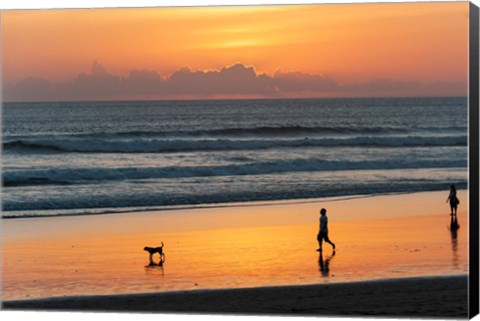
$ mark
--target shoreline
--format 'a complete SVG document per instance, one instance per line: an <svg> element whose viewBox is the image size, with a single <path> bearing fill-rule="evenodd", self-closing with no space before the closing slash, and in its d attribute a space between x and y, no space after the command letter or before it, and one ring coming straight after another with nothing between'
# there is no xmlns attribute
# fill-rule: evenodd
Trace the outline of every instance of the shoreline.
<svg viewBox="0 0 480 321"><path fill-rule="evenodd" d="M128 207L124 210L114 211L107 210L90 212L65 214L39 214L41 215L30 214L18 216L12 215L5 215L5 210L0 217L3 220L42 218L69 217L97 216L121 214L130 214L154 212L164 212L188 210L208 209L236 208L270 206L275 205L298 205L325 202L336 202L353 200L385 196L395 196L402 195L444 192L444 190L424 190L420 191L411 191L391 192L368 194L359 194L319 197L311 198L258 200L239 202L212 203L192 204L187 204L160 206L156 206L140 208L134 208ZM459 192L465 192L469 189L464 188L456 190ZM43 210L46 211L55 211L53 210Z"/></svg>
<svg viewBox="0 0 480 321"><path fill-rule="evenodd" d="M150 212L164 212L185 210L208 209L236 208L278 205L280 204L287 205L293 205L323 202L335 202L347 200L352 200L379 196L396 195L400 195L414 193L427 193L436 191L422 191L420 192L398 192L370 194L360 194L336 196L332 196L311 198L259 200L254 201L236 202L214 203L189 204L181 205L173 205L154 207L156 206L136 209L127 207L125 210L115 211L108 211L108 210L96 212L86 213L60 214L52 214L36 215L32 214L19 216L9 215L2 215L1 218L7 220L18 219L41 218L63 217L86 216L106 215L117 214L130 214Z"/></svg>
<svg viewBox="0 0 480 321"><path fill-rule="evenodd" d="M226 314L230 313L247 314L308 315L336 316L341 315L420 317L424 316L433 317L466 318L468 311L468 275L456 275L454 276L434 276L385 279L326 284L279 286L227 289L177 291L158 293L147 293L120 295L98 295L55 297L40 299L2 301L3 310L35 310L127 312L205 313Z"/></svg>

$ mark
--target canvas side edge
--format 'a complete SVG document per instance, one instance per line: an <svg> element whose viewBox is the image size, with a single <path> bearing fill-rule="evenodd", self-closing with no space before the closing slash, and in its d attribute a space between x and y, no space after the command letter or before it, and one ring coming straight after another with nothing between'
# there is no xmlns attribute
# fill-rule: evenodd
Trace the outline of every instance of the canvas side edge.
<svg viewBox="0 0 480 321"><path fill-rule="evenodd" d="M470 240L469 275L469 317L472 318L479 313L479 8L470 1L469 12L469 156L470 163L469 168L469 217L469 236Z"/></svg>

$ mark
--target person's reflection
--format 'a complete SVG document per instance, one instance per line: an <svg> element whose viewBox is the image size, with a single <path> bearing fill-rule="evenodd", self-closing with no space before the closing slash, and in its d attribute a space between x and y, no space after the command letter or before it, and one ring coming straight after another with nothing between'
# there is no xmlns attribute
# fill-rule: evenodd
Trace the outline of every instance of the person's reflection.
<svg viewBox="0 0 480 321"><path fill-rule="evenodd" d="M329 266L330 262L333 258L335 255L335 251L333 251L333 252L330 256L326 256L324 260L323 255L323 254L321 251L319 254L319 258L318 262L319 266L319 271L320 271L322 276L325 277L329 277L330 268Z"/></svg>
<svg viewBox="0 0 480 321"><path fill-rule="evenodd" d="M458 223L457 219L457 215L453 214L451 215L450 226L451 239L453 258L453 264L454 268L458 268L458 255L457 251L458 247L457 233L460 226Z"/></svg>

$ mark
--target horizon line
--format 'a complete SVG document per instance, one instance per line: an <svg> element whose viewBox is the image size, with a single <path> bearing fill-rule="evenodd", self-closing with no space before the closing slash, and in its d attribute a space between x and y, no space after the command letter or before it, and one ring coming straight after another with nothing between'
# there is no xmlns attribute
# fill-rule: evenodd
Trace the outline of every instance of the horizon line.
<svg viewBox="0 0 480 321"><path fill-rule="evenodd" d="M127 102L175 102L206 101L247 101L270 100L325 100L348 99L422 99L445 98L469 98L469 95L461 96L457 95L435 96L427 95L429 96L375 96L343 97L339 96L333 97L294 97L250 98L200 98L190 99L186 98L178 99L173 98L169 99L122 99L114 100L116 99L97 100L68 100L36 101L6 101L0 100L0 104L19 104L52 103L104 103Z"/></svg>

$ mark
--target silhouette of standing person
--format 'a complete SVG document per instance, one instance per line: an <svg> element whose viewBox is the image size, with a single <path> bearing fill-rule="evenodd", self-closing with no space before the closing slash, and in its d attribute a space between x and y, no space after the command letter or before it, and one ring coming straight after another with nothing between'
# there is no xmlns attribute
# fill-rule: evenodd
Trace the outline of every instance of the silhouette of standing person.
<svg viewBox="0 0 480 321"><path fill-rule="evenodd" d="M328 219L326 215L327 210L323 207L320 211L321 216L320 217L320 225L319 232L317 236L317 240L319 244L319 248L316 250L320 252L322 251L322 244L323 240L328 243L332 245L334 252L335 250L335 244L329 239L328 234Z"/></svg>
<svg viewBox="0 0 480 321"><path fill-rule="evenodd" d="M451 215L456 215L457 213L458 204L460 203L456 195L456 189L454 184L453 183L450 187L450 192L446 202L450 202L451 211Z"/></svg>

